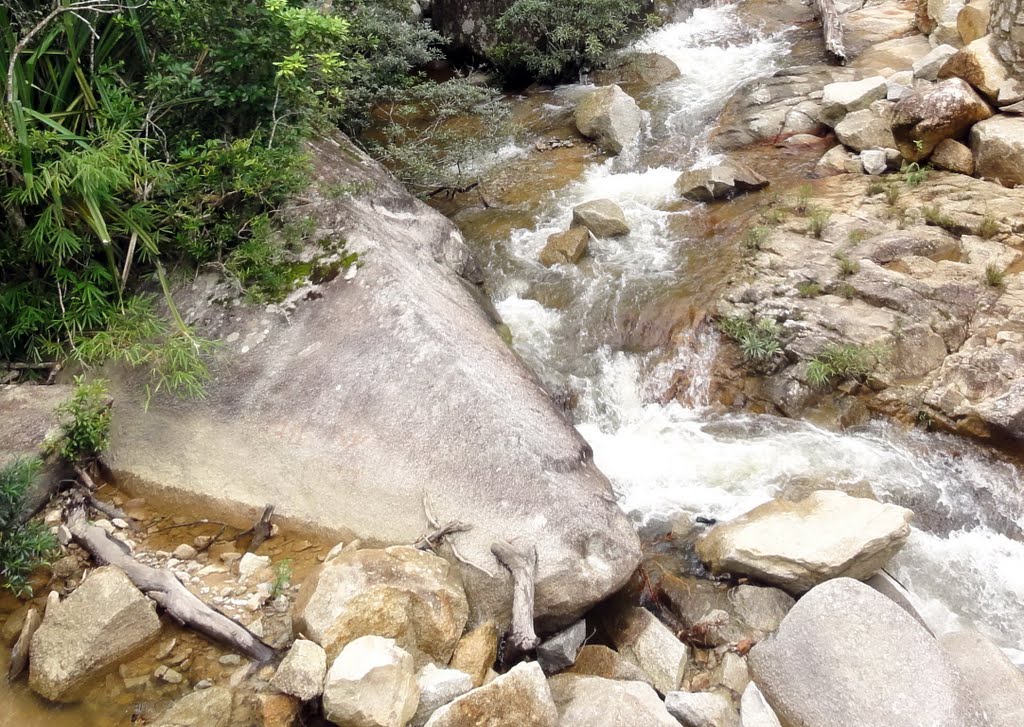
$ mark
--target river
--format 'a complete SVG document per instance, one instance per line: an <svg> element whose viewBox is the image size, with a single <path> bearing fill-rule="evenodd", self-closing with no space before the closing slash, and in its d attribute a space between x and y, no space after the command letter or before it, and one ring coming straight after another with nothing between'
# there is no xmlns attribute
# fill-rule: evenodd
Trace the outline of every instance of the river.
<svg viewBox="0 0 1024 727"><path fill-rule="evenodd" d="M621 504L642 528L667 524L682 515L730 518L777 495L833 487L908 506L918 514L912 536L889 570L919 597L920 608L935 631L950 630L963 621L978 626L1019 661L1024 647L1024 502L1020 469L993 453L960 439L879 422L839 432L794 419L720 411L708 398L708 378L718 343L715 332L700 327L652 346L643 330L665 308L704 310L736 269L737 252L715 235L701 234L691 220L694 207L677 202L672 185L681 171L713 162L706 139L725 103L746 81L770 75L789 61L792 33L768 34L746 27L734 5L697 9L689 19L656 30L637 45L638 50L661 53L676 62L683 74L640 100L648 118L637 146L610 160L593 160L555 189L536 190L531 224L508 228L500 211L479 211L455 216L485 267L487 290L512 333L514 348L559 398L572 402L577 428L593 447L596 463L611 480ZM596 198L610 198L621 206L633 231L626 237L591 241L588 256L578 265L541 266L536 259L549 234L568 228L573 205ZM590 87L570 84L547 92L540 108L552 126L565 122L576 98ZM508 176L529 153L506 149L500 162ZM687 382L687 395L663 403L672 376Z"/></svg>

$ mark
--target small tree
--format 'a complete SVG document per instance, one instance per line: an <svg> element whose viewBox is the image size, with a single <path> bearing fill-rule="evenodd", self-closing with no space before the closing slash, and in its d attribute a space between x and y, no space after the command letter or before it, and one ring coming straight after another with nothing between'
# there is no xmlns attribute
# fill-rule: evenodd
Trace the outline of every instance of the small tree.
<svg viewBox="0 0 1024 727"><path fill-rule="evenodd" d="M41 461L37 458L23 458L14 460L0 468L0 586L20 597L30 596L32 591L27 578L34 568L43 563L56 551L56 543L51 533L39 522L22 522L25 500L29 490L36 480L41 468Z"/></svg>

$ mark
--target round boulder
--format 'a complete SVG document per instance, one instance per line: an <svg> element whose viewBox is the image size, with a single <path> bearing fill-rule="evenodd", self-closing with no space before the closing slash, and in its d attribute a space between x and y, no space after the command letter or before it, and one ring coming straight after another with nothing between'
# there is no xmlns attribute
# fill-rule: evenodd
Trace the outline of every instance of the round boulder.
<svg viewBox="0 0 1024 727"><path fill-rule="evenodd" d="M295 606L296 630L321 645L326 651L329 659L337 655L345 645L362 636L375 635L394 639L398 645L412 654L419 667L430 661L447 664L464 629L468 616L468 605L458 572L448 561L436 555L406 546L395 546L384 549L355 550L342 554L318 567L302 584Z"/></svg>
<svg viewBox="0 0 1024 727"><path fill-rule="evenodd" d="M402 727L412 719L416 711L420 696L412 656L397 646L393 640L375 636L364 636L353 641L344 648L332 665L326 676L323 698L324 714L330 722L348 727Z"/></svg>
<svg viewBox="0 0 1024 727"><path fill-rule="evenodd" d="M574 119L578 130L583 136L593 139L608 153L617 154L632 143L640 132L642 117L641 112L635 100L615 84L601 87L585 95L574 112Z"/></svg>
<svg viewBox="0 0 1024 727"><path fill-rule="evenodd" d="M590 200L573 208L572 227L585 227L597 238L617 237L629 234L630 228L620 207L613 201L606 199Z"/></svg>
<svg viewBox="0 0 1024 727"><path fill-rule="evenodd" d="M898 102L893 110L892 130L897 149L909 162L926 159L942 140L959 136L976 123L992 116L992 110L964 80L957 78L941 82L925 90L915 92Z"/></svg>
<svg viewBox="0 0 1024 727"><path fill-rule="evenodd" d="M975 175L998 181L1007 186L1024 185L1024 117L1000 115L978 123L971 129L970 144L974 158Z"/></svg>

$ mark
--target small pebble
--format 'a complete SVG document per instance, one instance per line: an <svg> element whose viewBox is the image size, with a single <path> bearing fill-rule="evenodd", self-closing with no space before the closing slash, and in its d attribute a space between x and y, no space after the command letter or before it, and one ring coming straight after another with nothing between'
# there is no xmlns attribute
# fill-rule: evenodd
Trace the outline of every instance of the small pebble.
<svg viewBox="0 0 1024 727"><path fill-rule="evenodd" d="M241 659L239 655L235 654L228 654L221 656L218 660L221 665L230 666L237 665L241 663Z"/></svg>
<svg viewBox="0 0 1024 727"><path fill-rule="evenodd" d="M165 682L171 684L180 684L183 680L183 676L177 671L168 667L160 678Z"/></svg>
<svg viewBox="0 0 1024 727"><path fill-rule="evenodd" d="M213 686L213 682L208 679L204 679L195 684L195 690L204 690L209 688Z"/></svg>
<svg viewBox="0 0 1024 727"><path fill-rule="evenodd" d="M130 527L128 522L121 518L115 518L110 522L117 528L122 529L126 529Z"/></svg>

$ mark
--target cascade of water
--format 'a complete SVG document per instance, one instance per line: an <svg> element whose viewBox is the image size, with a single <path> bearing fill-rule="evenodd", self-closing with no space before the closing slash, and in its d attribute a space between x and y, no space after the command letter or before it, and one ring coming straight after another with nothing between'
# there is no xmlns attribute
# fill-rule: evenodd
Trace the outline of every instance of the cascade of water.
<svg viewBox="0 0 1024 727"><path fill-rule="evenodd" d="M926 610L939 630L953 626L957 613L976 623L1006 647L1024 647L1024 570L1014 566L1024 559L1021 474L1015 467L964 442L878 423L841 434L799 421L743 414L716 414L708 406L708 372L718 344L713 330L698 330L683 338L672 356L663 351L639 353L621 343L620 322L685 277L700 276L700 270L689 270L686 253L701 242L673 235L671 206L674 180L683 168L708 164L706 133L730 96L746 81L772 73L786 52L783 37L762 35L743 26L731 5L698 10L686 22L672 24L648 36L637 49L664 54L680 65L684 75L659 89L648 136L640 143L671 149L677 167L639 168L637 153L591 166L578 181L555 193L533 228L517 230L495 254L506 256L488 268L498 309L513 333L515 347L553 390L574 393L578 428L594 449L596 462L613 483L623 508L641 523L667 521L683 513L732 517L786 490L826 487L874 493L877 498L905 505L918 512L917 527L892 570L926 602ZM544 269L535 260L548 235L567 228L573 205L595 198L610 198L622 207L633 231L625 238L592 241L588 258L580 265ZM661 397L671 383L684 394L665 404ZM581 88L571 86L555 92L555 99L571 99Z"/></svg>

